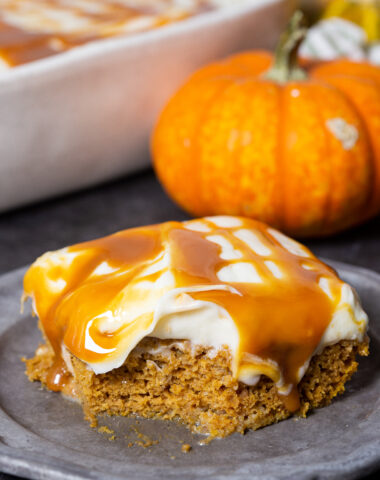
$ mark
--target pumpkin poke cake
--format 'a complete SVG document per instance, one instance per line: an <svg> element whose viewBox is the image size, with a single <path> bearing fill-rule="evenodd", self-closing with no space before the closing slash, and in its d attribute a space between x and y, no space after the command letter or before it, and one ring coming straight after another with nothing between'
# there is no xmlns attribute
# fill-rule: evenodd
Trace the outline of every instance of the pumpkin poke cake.
<svg viewBox="0 0 380 480"><path fill-rule="evenodd" d="M217 216L182 222L171 222L121 231L113 235L44 254L30 267L25 276L23 301L30 297L45 340L33 357L25 362L30 381L39 381L49 389L73 397L81 403L87 418L94 419L100 414L149 417L178 420L195 432L217 437L259 428L284 419L295 413L304 416L310 409L327 405L340 393L357 368L356 355L368 355L367 317L354 290L340 279L334 270L316 258L306 247L260 222L239 217Z"/></svg>
<svg viewBox="0 0 380 480"><path fill-rule="evenodd" d="M37 0L0 0L0 70L13 67L61 53L90 42L107 38L145 32L207 12L227 7L234 3L247 3L251 0L189 0Z"/></svg>

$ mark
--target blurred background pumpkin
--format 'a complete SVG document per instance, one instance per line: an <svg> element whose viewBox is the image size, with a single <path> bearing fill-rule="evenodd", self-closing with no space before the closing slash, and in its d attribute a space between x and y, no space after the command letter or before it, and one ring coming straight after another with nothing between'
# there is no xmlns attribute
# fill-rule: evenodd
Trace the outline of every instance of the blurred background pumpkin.
<svg viewBox="0 0 380 480"><path fill-rule="evenodd" d="M264 221L292 235L300 237L329 235L355 225L377 214L380 210L380 70L372 65L341 60L313 65L306 71L300 68L297 59L298 48L305 35L300 12L296 12L282 38L274 55L261 51L246 52L207 66L196 72L169 102L159 118L152 139L154 165L159 178L169 194L180 206L195 216L219 214L244 215Z"/></svg>

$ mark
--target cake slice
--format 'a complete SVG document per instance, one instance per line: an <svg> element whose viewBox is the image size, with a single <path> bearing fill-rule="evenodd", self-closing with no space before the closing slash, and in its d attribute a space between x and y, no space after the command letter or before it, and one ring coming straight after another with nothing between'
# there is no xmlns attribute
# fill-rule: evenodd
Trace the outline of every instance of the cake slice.
<svg viewBox="0 0 380 480"><path fill-rule="evenodd" d="M81 403L87 417L93 420L100 414L131 415L180 420L193 431L219 437L262 427L286 418L295 413L304 416L310 409L326 405L340 392L357 368L356 356L368 354L367 318L353 289L339 279L335 271L320 261L304 246L262 223L238 217L218 216L182 222L171 222L123 231L107 237L44 254L29 269L24 278L24 300L30 296L45 342L26 363L28 379L41 381L47 388L75 398Z"/></svg>

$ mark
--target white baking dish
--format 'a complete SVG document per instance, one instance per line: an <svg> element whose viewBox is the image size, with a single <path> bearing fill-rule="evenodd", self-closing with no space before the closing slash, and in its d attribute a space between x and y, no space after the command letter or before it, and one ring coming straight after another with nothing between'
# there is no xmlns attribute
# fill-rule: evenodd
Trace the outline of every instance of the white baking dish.
<svg viewBox="0 0 380 480"><path fill-rule="evenodd" d="M149 134L158 113L170 95L193 70L209 61L243 49L258 47L272 48L289 15L287 0L253 0L241 5L220 9L154 30L129 36L96 41L61 54L1 72L0 77L0 211L29 202L81 188L149 166Z"/></svg>

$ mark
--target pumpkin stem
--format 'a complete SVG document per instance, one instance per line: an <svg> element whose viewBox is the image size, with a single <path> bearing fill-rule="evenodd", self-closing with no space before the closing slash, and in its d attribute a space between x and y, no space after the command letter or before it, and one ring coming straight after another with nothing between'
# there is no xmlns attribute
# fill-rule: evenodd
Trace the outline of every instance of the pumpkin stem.
<svg viewBox="0 0 380 480"><path fill-rule="evenodd" d="M304 80L307 76L306 72L298 66L298 50L307 33L307 29L304 25L304 16L302 12L297 10L291 18L285 31L280 38L275 51L273 66L264 74L264 78L281 83L294 80Z"/></svg>

